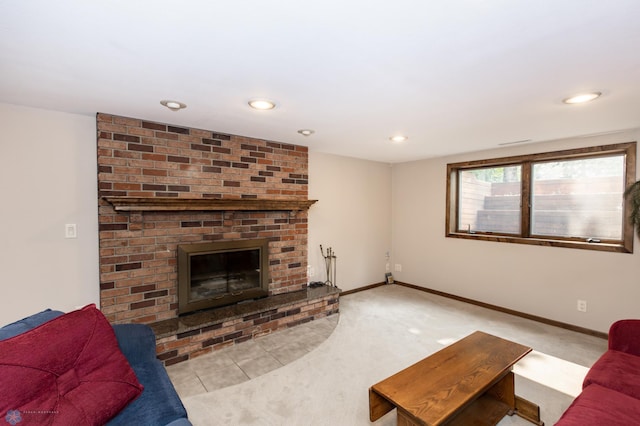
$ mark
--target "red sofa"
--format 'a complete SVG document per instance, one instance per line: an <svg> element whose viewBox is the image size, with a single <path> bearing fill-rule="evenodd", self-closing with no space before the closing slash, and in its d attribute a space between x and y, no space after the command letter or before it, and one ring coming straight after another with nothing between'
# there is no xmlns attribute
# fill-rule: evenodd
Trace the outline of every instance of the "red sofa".
<svg viewBox="0 0 640 426"><path fill-rule="evenodd" d="M556 424L558 426L621 426L640 425L640 319L617 321L610 327L608 341L608 350L599 358L586 375L581 393L564 413Z"/></svg>

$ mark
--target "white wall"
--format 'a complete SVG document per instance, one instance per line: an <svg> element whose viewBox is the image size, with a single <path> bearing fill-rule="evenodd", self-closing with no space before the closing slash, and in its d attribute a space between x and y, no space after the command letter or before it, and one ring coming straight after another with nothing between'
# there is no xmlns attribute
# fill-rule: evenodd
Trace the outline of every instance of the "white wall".
<svg viewBox="0 0 640 426"><path fill-rule="evenodd" d="M0 325L16 320L47 307L67 311L88 303L99 303L96 137L95 117L61 113L0 103L0 125L3 131L0 146L0 193L5 197L0 212L0 269L3 279L0 289ZM333 248L337 256L337 285L346 290L384 281L385 253L391 249L391 170L387 164L317 153L310 153L310 198L321 200L309 209L309 263L315 270L314 280L325 280L326 276L318 244ZM77 223L78 239L64 239L65 223Z"/></svg>
<svg viewBox="0 0 640 426"><path fill-rule="evenodd" d="M3 198L0 211L0 270L2 281L0 288L0 325L14 321L48 307L65 311L71 310L77 306L99 301L96 159L96 129L94 116L85 116L0 104L0 193ZM78 239L64 239L64 226L67 222L77 224Z"/></svg>
<svg viewBox="0 0 640 426"><path fill-rule="evenodd" d="M318 245L322 244L326 254L327 247L332 247L337 257L336 283L343 290L349 290L384 281L386 259L384 254L391 249L391 170L388 164L326 154L311 152L309 156L309 198L320 200L309 209L309 229L308 262L316 274L310 280L323 282L326 278L325 264Z"/></svg>
<svg viewBox="0 0 640 426"><path fill-rule="evenodd" d="M613 253L574 249L445 238L446 163L456 162L558 150L621 142L638 141L640 130L602 136L556 141L394 165L392 174L393 214L392 222L394 262L402 265L402 272L394 273L397 280L599 331L606 332L613 321L622 318L640 318L640 244L636 237L634 254ZM576 310L577 298L588 301L588 310L585 314Z"/></svg>
<svg viewBox="0 0 640 426"><path fill-rule="evenodd" d="M314 280L326 279L319 244L333 248L337 256L337 285L345 291L381 282L384 277L387 250L391 250L390 264L402 264L402 271L393 273L398 280L600 331L606 331L612 321L626 317L640 317L640 242L636 239L635 254L625 254L444 238L446 163L639 140L640 130L618 134L589 138L579 138L395 165L391 168L386 164L313 152L309 156L309 197L320 200L309 209L309 263L315 270ZM0 193L4 197L0 214L0 270L2 274L0 289L0 324L10 322L47 307L66 310L99 300L95 117L78 115L0 104ZM77 223L78 239L64 239L64 223ZM588 313L581 313L576 310L577 298L588 300Z"/></svg>

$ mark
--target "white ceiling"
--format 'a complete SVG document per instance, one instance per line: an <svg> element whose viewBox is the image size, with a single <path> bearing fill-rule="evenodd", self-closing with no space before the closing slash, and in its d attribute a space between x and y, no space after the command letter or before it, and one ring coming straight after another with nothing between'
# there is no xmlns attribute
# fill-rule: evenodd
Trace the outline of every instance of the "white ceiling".
<svg viewBox="0 0 640 426"><path fill-rule="evenodd" d="M499 144L529 139L533 142L640 127L640 1L636 0L392 0L296 0L137 0L0 0L0 102L92 115L102 112L309 146L311 150L387 162L398 162L492 148ZM565 106L561 100L576 92L603 91L603 97L587 105ZM269 112L250 110L246 101L258 97L273 99L279 106ZM187 103L187 109L173 113L159 104L165 98ZM397 132L410 136L403 144L392 144L388 138ZM306 138L296 131L305 128L315 129L315 134Z"/></svg>

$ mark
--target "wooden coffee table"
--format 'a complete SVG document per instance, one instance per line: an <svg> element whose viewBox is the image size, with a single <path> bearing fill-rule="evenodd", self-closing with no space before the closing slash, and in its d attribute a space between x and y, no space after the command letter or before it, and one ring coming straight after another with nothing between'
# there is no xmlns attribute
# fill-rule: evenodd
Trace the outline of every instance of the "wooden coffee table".
<svg viewBox="0 0 640 426"><path fill-rule="evenodd" d="M374 385L369 390L370 421L375 421L391 410L397 407L398 426L429 425L495 425L506 415L517 414L535 424L542 426L538 406L515 395L514 376L511 367L533 349L483 332L477 331L470 335Z"/></svg>

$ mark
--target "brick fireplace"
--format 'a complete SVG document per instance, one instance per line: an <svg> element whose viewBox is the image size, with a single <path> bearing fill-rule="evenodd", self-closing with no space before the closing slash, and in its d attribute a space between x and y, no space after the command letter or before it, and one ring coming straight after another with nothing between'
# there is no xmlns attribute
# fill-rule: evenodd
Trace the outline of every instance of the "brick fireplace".
<svg viewBox="0 0 640 426"><path fill-rule="evenodd" d="M152 325L158 336L158 356L169 364L288 326L338 312L337 291L306 295L307 233L307 210L314 203L308 199L308 150L304 147L99 113L97 117L100 267L100 294L101 310L112 323L144 323ZM178 319L177 264L177 247L184 244L247 239L269 239L269 297L275 304L263 302L264 310L247 306L240 311L227 308L200 321Z"/></svg>

